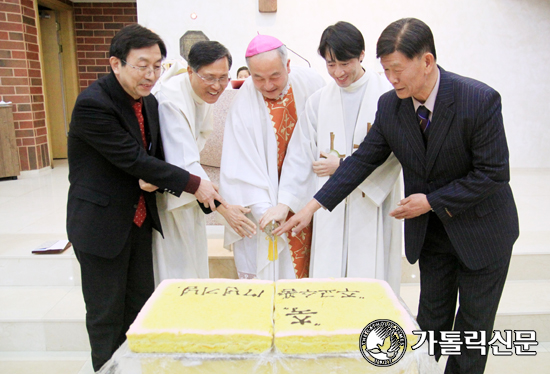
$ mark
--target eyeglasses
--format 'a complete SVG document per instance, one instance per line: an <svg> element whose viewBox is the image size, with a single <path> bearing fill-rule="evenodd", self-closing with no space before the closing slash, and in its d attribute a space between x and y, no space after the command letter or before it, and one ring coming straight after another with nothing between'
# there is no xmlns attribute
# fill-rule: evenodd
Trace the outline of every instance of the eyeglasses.
<svg viewBox="0 0 550 374"><path fill-rule="evenodd" d="M155 75L159 76L160 75L164 72L164 67L162 66L156 66L152 67L148 66L135 66L127 62L128 61L120 60L123 62L127 65L136 70L142 75L146 75L151 72Z"/></svg>
<svg viewBox="0 0 550 374"><path fill-rule="evenodd" d="M194 70L192 71L208 85L213 85L218 82L219 82L221 86L227 85L229 81L229 77L227 76L226 76L219 78L208 77L204 77L199 74Z"/></svg>

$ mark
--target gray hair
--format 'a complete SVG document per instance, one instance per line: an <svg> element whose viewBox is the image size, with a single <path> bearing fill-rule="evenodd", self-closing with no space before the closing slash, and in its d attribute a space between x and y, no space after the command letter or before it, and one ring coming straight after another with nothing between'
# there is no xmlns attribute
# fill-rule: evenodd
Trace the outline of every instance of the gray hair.
<svg viewBox="0 0 550 374"><path fill-rule="evenodd" d="M279 55L284 66L286 66L288 59L288 53L287 49L285 45L281 45L281 46L274 50L278 52ZM249 63L249 59L255 56L251 56L246 58L246 62L248 67L250 67Z"/></svg>

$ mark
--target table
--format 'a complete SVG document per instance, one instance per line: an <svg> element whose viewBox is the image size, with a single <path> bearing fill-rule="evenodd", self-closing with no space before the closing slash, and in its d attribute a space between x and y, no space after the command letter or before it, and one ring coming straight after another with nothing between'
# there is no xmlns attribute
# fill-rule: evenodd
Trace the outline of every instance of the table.
<svg viewBox="0 0 550 374"><path fill-rule="evenodd" d="M129 350L126 341L98 373L103 374L247 374L288 374L292 373L309 374L378 374L438 374L442 373L433 357L429 355L425 346L413 351L407 351L401 360L391 367L376 367L367 362L359 352L348 354L293 356L285 355L272 351L263 354L239 355L217 354L167 354L135 353Z"/></svg>

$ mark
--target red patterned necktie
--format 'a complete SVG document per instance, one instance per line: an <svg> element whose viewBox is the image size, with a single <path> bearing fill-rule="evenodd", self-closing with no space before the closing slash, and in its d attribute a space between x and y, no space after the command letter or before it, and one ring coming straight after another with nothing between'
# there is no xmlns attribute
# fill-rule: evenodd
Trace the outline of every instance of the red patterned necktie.
<svg viewBox="0 0 550 374"><path fill-rule="evenodd" d="M146 209L146 205L143 192L141 192L137 208L134 217L134 223L139 227L141 227L145 219L147 214ZM147 145L146 137L145 135L144 120L142 112L142 105L141 101L136 101L133 105L134 110L140 127L141 134L144 147L148 146Z"/></svg>

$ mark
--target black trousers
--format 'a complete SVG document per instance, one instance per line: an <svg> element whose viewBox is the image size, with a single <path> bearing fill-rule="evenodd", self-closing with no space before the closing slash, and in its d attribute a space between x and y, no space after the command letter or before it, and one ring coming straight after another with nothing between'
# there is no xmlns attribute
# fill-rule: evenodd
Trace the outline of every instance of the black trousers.
<svg viewBox="0 0 550 374"><path fill-rule="evenodd" d="M154 282L152 256L152 235L151 220L147 217L141 228L133 224L129 237L121 253L116 257L112 259L105 258L82 252L75 248L75 253L80 264L83 294L86 307L86 324L90 342L93 366L95 371L99 370L125 340L127 330L143 306L154 290Z"/></svg>
<svg viewBox="0 0 550 374"><path fill-rule="evenodd" d="M460 331L464 343L464 331L486 331L487 341L491 339L497 310L507 275L511 255L506 255L486 268L475 270L468 269L459 258L446 233L443 225L437 216L431 212L427 236L419 260L421 284L421 290L417 321L423 331L434 331L435 339L440 341L440 331ZM487 355L482 356L477 349L466 349L463 343L460 356L452 355L448 357L445 373L482 374L486 365ZM439 360L441 353L440 346L436 343L435 348L436 359ZM455 315L457 296L459 301L459 308Z"/></svg>

